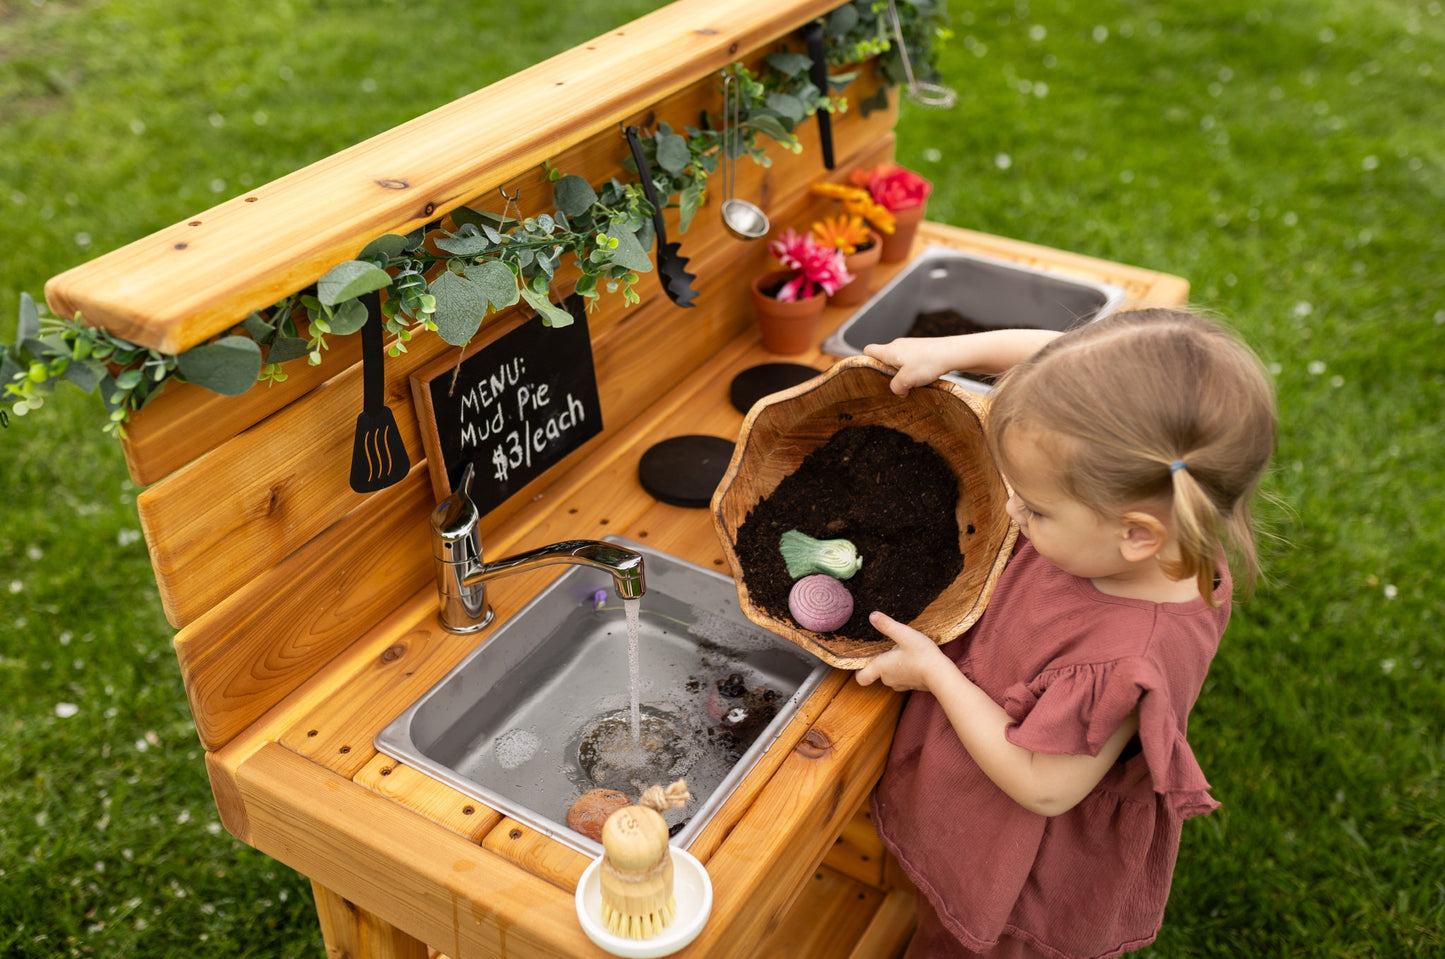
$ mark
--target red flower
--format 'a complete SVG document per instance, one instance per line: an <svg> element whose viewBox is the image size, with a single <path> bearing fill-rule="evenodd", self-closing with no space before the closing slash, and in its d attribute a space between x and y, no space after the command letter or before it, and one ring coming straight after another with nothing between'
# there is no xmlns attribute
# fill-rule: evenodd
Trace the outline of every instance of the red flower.
<svg viewBox="0 0 1445 959"><path fill-rule="evenodd" d="M787 229L769 245L769 250L783 266L796 272L776 294L776 299L785 302L806 299L818 294L819 290L826 294L832 294L852 280L854 276L846 271L843 252L838 248L821 244L810 234L799 234L792 229Z"/></svg>
<svg viewBox="0 0 1445 959"><path fill-rule="evenodd" d="M856 185L866 187L875 202L892 212L918 206L925 202L931 190L931 182L917 173L895 165L883 164L871 170L854 170L849 180Z"/></svg>

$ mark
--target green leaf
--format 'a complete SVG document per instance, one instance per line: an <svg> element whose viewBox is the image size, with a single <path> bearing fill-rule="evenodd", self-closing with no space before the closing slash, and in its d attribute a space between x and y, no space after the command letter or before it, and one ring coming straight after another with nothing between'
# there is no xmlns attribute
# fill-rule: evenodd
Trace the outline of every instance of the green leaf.
<svg viewBox="0 0 1445 959"><path fill-rule="evenodd" d="M825 33L832 38L843 37L859 23L859 12L849 3L836 8L825 17Z"/></svg>
<svg viewBox="0 0 1445 959"><path fill-rule="evenodd" d="M266 355L266 364L280 364L306 356L309 352L309 345L307 339L296 337L277 337L270 347Z"/></svg>
<svg viewBox="0 0 1445 959"><path fill-rule="evenodd" d="M0 392L3 392L3 388L14 381L16 375L24 375L25 369L6 352L0 352Z"/></svg>
<svg viewBox="0 0 1445 959"><path fill-rule="evenodd" d="M801 122L807 114L806 107L801 99L790 94L774 92L766 98L766 107L772 111L795 124Z"/></svg>
<svg viewBox="0 0 1445 959"><path fill-rule="evenodd" d="M519 302L518 278L503 264L496 261L486 261L464 270L467 278L475 282L494 311L499 311Z"/></svg>
<svg viewBox="0 0 1445 959"><path fill-rule="evenodd" d="M679 233L685 233L701 204L703 191L703 182L693 181L679 193Z"/></svg>
<svg viewBox="0 0 1445 959"><path fill-rule="evenodd" d="M102 363L72 362L67 367L63 377L86 393L94 392L106 374L106 367Z"/></svg>
<svg viewBox="0 0 1445 959"><path fill-rule="evenodd" d="M800 53L785 51L780 51L769 54L765 60L769 66L786 76L792 77L806 72L811 68L812 60L809 56Z"/></svg>
<svg viewBox="0 0 1445 959"><path fill-rule="evenodd" d="M34 299L31 295L21 291L19 301L19 313L17 333L15 339L16 343L23 343L26 339L37 337L40 329L38 309Z"/></svg>
<svg viewBox="0 0 1445 959"><path fill-rule="evenodd" d="M258 313L254 312L246 317L242 324L248 335L257 342L263 344L267 343L276 333L276 326Z"/></svg>
<svg viewBox="0 0 1445 959"><path fill-rule="evenodd" d="M177 356L179 371L186 381L223 395L238 395L245 392L257 382L262 361L262 350L252 339L240 336L227 336L215 342L194 347ZM116 381L123 386L123 375Z"/></svg>
<svg viewBox="0 0 1445 959"><path fill-rule="evenodd" d="M335 266L318 280L317 297L323 305L331 306L383 288L390 284L391 278L387 272L374 264L357 260L349 260Z"/></svg>
<svg viewBox="0 0 1445 959"><path fill-rule="evenodd" d="M457 235L440 237L435 240L437 247L456 256L474 256L485 252L493 247L495 243L473 226L470 231L463 232Z"/></svg>
<svg viewBox="0 0 1445 959"><path fill-rule="evenodd" d="M618 240L618 244L610 253L610 262L637 272L651 272L653 264L646 247L631 230L614 228L609 234ZM651 220L647 224L651 235Z"/></svg>
<svg viewBox="0 0 1445 959"><path fill-rule="evenodd" d="M410 248L408 237L389 233L375 238L366 245L357 256L357 260L368 261L373 261L378 258L389 260L402 254Z"/></svg>
<svg viewBox="0 0 1445 959"><path fill-rule="evenodd" d="M657 149L657 165L668 173L676 175L682 173L691 162L691 155L686 138L674 133L664 133L660 129L656 137Z"/></svg>
<svg viewBox="0 0 1445 959"><path fill-rule="evenodd" d="M788 129L784 127L777 117L767 114L754 112L740 125L745 129L750 129L764 134L781 143L790 143L794 139Z"/></svg>
<svg viewBox="0 0 1445 959"><path fill-rule="evenodd" d="M138 386L142 381L142 370L133 368L124 371L114 378L114 384L118 389L125 390L131 390Z"/></svg>
<svg viewBox="0 0 1445 959"><path fill-rule="evenodd" d="M487 311L487 298L478 284L468 278L446 270L428 286L429 293L436 298L436 307L433 317L439 334L444 341L454 346L461 346L468 342L478 329Z"/></svg>
<svg viewBox="0 0 1445 959"><path fill-rule="evenodd" d="M521 297L539 313L545 326L556 328L570 325L575 321L569 312L553 304L546 293L538 292L525 285L521 290Z"/></svg>
<svg viewBox="0 0 1445 959"><path fill-rule="evenodd" d="M339 335L348 335L360 331L368 319L369 315L366 305L360 300L352 299L341 303L328 321L330 332Z"/></svg>

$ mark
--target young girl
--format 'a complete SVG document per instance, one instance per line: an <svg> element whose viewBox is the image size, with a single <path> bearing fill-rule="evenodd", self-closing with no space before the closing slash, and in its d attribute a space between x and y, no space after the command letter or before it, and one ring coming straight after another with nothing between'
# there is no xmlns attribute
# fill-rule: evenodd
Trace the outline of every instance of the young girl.
<svg viewBox="0 0 1445 959"><path fill-rule="evenodd" d="M912 691L872 804L876 826L919 890L919 926L905 959L975 955L1080 959L1116 956L1154 941L1161 924L1184 820L1218 807L1186 740L1187 720L1229 617L1232 584L1223 546L1233 545L1246 583L1257 574L1248 505L1273 450L1276 418L1270 381L1248 347L1212 323L1178 310L1143 310L1115 315L1067 333L1010 330L869 346L865 352L899 369L891 387L901 394L950 370L1006 373L996 389L988 422L988 445L1012 491L1006 508L1023 533L982 617L968 634L944 646L877 611L870 621L897 644L857 673L857 682Z"/></svg>

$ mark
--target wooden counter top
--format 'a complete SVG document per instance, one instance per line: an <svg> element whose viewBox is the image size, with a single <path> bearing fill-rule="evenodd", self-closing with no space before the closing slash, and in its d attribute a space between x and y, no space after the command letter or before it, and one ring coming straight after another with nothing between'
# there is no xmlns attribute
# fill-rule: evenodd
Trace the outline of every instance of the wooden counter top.
<svg viewBox="0 0 1445 959"><path fill-rule="evenodd" d="M587 858L374 750L373 736L487 636L459 638L436 626L434 588L420 590L264 715L207 757L222 819L236 836L314 879L329 944L352 941L355 955L425 957L424 943L448 956L578 957L606 955L585 937L576 919L572 895ZM879 686L860 688L842 671L832 673L690 849L709 869L715 896L712 916L699 939L676 955L687 957L759 956L767 937L786 934L788 907L851 820L881 772L902 698ZM784 359L763 350L751 328L729 342L699 374L652 400L641 414L540 491L486 538L489 556L566 539L618 534L727 573L708 511L662 505L643 491L636 478L640 454L659 440L693 432L735 438L743 418L727 399L731 378L752 365L786 359L824 369L834 360L815 351ZM1188 285L1176 277L928 223L914 248L937 243L1123 286L1133 304L1180 303ZM500 624L560 569L499 579L489 588ZM817 342L851 314L851 309L828 309ZM900 266L884 265L872 284L880 287Z"/></svg>

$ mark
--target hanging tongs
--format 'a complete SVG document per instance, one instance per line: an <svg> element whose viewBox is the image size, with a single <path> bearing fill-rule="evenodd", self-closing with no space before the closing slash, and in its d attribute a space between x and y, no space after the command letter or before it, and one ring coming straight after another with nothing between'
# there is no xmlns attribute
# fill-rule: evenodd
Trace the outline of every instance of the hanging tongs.
<svg viewBox="0 0 1445 959"><path fill-rule="evenodd" d="M643 153L637 129L629 125L624 129L639 174L645 197L653 209L653 220L656 236L656 263L662 288L667 296L679 307L691 307L697 294L692 284L697 278L686 269L687 259L680 254L680 244L668 241L662 213L662 204L657 194L649 166Z"/></svg>

